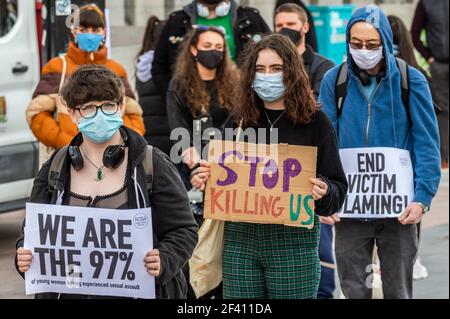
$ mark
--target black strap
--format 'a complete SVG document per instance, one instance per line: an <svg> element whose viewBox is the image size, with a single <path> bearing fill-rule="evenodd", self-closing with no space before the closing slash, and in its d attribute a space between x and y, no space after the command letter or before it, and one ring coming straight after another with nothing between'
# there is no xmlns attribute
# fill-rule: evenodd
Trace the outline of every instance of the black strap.
<svg viewBox="0 0 450 319"><path fill-rule="evenodd" d="M343 108L345 100L347 94L348 78L348 67L347 62L343 62L340 67L336 78L335 87L335 99L338 119L342 114ZM407 63L403 60L399 58L396 58L397 66L400 72L401 78L401 98L407 114L408 120L411 124L410 106L409 99L410 95L409 78L409 69Z"/></svg>
<svg viewBox="0 0 450 319"><path fill-rule="evenodd" d="M56 151L56 153L53 157L50 167L48 175L48 184L49 188L53 191L56 189L64 189L64 185L62 185L58 183L61 176L62 167L67 154L68 146L65 146Z"/></svg>
<svg viewBox="0 0 450 319"><path fill-rule="evenodd" d="M56 190L63 190L64 186L59 181L61 174L63 164L66 157L68 146L65 146L58 150L57 150L51 162L48 177L48 184L49 188L53 193L55 189ZM153 147L149 145L146 150L146 152L143 163L143 167L145 172L146 178L146 183L148 192L150 195L152 191L153 179Z"/></svg>
<svg viewBox="0 0 450 319"><path fill-rule="evenodd" d="M340 65L335 84L335 97L336 101L337 113L338 118L341 116L343 107L347 93L348 77L348 66L346 62L345 62Z"/></svg>
<svg viewBox="0 0 450 319"><path fill-rule="evenodd" d="M146 182L147 186L148 194L151 194L152 190L153 180L153 147L149 145L148 144L146 151L145 157L143 163L143 167L145 172L146 178Z"/></svg>
<svg viewBox="0 0 450 319"><path fill-rule="evenodd" d="M412 124L411 116L410 111L410 104L409 100L410 96L409 77L409 69L407 63L403 60L399 58L396 58L396 63L401 75L401 95L403 104L405 108L410 125Z"/></svg>

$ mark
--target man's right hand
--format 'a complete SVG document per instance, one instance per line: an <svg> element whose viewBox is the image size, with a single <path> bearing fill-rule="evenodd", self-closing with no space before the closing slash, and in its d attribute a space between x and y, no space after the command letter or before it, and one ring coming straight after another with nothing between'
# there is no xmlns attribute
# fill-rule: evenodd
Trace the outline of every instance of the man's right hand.
<svg viewBox="0 0 450 319"><path fill-rule="evenodd" d="M31 250L25 249L20 247L17 251L17 256L18 262L17 260L18 265L17 265L20 272L24 273L29 270L30 267L32 262L32 258L33 258Z"/></svg>
<svg viewBox="0 0 450 319"><path fill-rule="evenodd" d="M430 65L434 63L435 61L434 57L432 57L428 59L428 64Z"/></svg>

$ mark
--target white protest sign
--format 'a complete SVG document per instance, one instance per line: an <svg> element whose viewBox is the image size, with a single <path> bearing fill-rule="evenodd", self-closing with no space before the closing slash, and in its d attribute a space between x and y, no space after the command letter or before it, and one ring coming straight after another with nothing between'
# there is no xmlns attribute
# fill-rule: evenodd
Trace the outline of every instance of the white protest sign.
<svg viewBox="0 0 450 319"><path fill-rule="evenodd" d="M146 254L153 249L153 237L152 230L151 209L119 210L35 204L27 203L26 208L25 240L24 247L33 251L33 259L30 269L25 273L26 295L47 292L70 294L78 294L155 299L155 279L147 273L143 260Z"/></svg>
<svg viewBox="0 0 450 319"><path fill-rule="evenodd" d="M400 216L408 205L414 198L414 174L410 155L408 151L394 148L354 148L350 149L340 149L340 155L341 159L348 183L348 193L339 216L343 218L396 218Z"/></svg>

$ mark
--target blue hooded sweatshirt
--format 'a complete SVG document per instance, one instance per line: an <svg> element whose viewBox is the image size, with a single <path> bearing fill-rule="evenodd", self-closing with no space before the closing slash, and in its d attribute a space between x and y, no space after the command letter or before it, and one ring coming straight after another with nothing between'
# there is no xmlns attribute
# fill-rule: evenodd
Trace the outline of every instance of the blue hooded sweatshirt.
<svg viewBox="0 0 450 319"><path fill-rule="evenodd" d="M349 77L347 93L340 117L338 119L335 97L335 84L339 66L332 69L324 76L319 99L324 111L330 118L338 134L340 148L388 147L409 150L411 157L414 171L415 191L414 202L420 202L429 206L438 189L441 176L438 127L429 86L424 76L416 69L409 67L410 91L410 111L411 125L401 95L401 76L393 52L393 34L387 18L381 9L374 5L369 5L355 11L347 27L347 44L350 39L350 30L355 23L363 21L371 23L378 31L381 37L386 65L386 75L382 78L369 103L364 93L363 87L355 72L353 63L348 63ZM347 60L352 62L352 57L347 46Z"/></svg>

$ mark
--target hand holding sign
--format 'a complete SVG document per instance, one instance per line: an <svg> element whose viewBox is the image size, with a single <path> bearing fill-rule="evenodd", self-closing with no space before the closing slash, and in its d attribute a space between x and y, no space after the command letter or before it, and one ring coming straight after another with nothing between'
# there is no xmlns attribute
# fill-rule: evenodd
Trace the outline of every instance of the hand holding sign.
<svg viewBox="0 0 450 319"><path fill-rule="evenodd" d="M416 224L420 223L424 213L423 208L417 203L412 202L414 203L409 204L403 213L398 219L401 224L405 225L412 224Z"/></svg>
<svg viewBox="0 0 450 319"><path fill-rule="evenodd" d="M157 277L160 275L161 265L159 250L155 249L148 253L144 259L145 267L147 268L147 272L151 275L155 277Z"/></svg>
<svg viewBox="0 0 450 319"><path fill-rule="evenodd" d="M30 268L32 261L32 251L21 247L17 251L17 265L21 273L25 273Z"/></svg>
<svg viewBox="0 0 450 319"><path fill-rule="evenodd" d="M328 190L328 184L325 182L324 182L322 178L310 178L309 181L314 185L312 191L312 195L314 199L315 200L319 200L321 199L327 194Z"/></svg>

